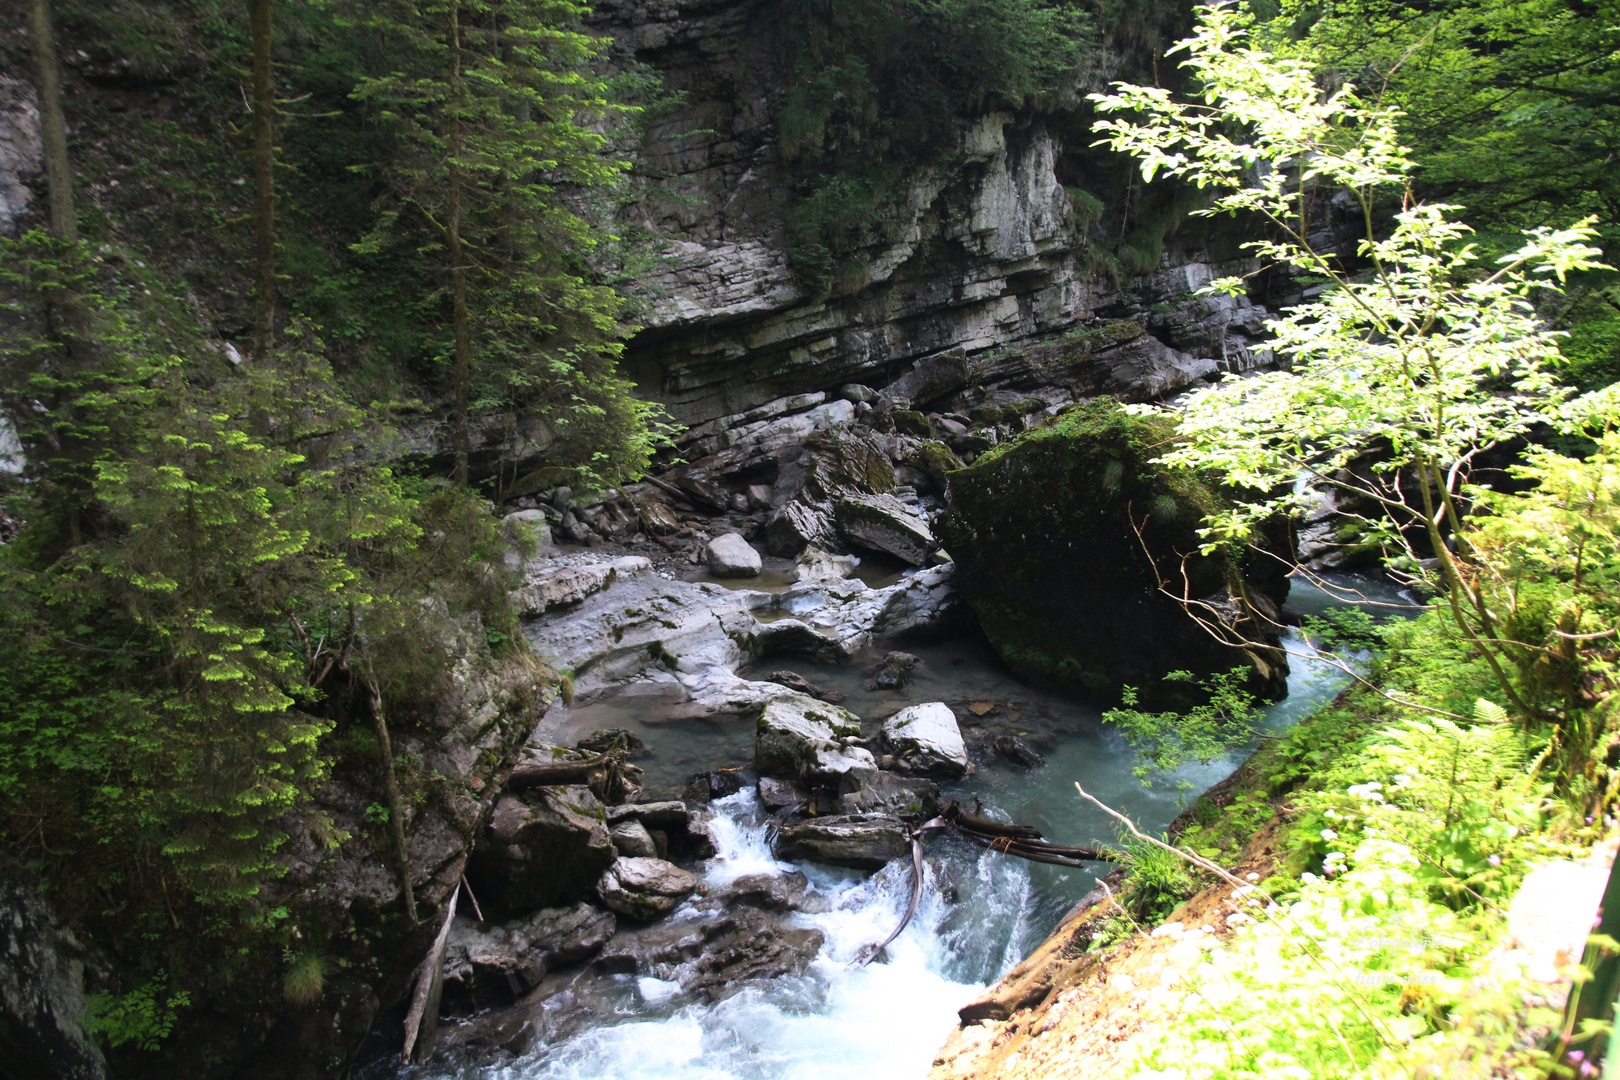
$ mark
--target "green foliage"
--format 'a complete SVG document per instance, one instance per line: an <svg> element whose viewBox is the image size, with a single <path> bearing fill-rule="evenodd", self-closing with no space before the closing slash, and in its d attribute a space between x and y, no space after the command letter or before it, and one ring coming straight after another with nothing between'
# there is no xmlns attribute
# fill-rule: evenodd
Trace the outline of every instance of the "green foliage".
<svg viewBox="0 0 1620 1080"><path fill-rule="evenodd" d="M1551 800L1552 782L1542 773L1545 745L1528 740L1501 708L1481 701L1467 723L1422 716L1391 718L1380 694L1364 692L1306 719L1285 741L1260 752L1258 766L1225 808L1210 807L1181 838L1183 847L1226 864L1271 812L1264 793L1281 781L1296 789L1267 844L1281 859L1268 880L1234 889L1228 898L1241 912L1229 937L1178 961L1186 991L1174 1005L1179 1023L1157 1028L1135 1061L1135 1074L1160 1077L1353 1076L1494 1075L1546 1062L1522 1027L1551 1024L1555 1014L1534 1004L1530 975L1501 959L1508 937L1504 907L1528 869L1551 856L1569 856L1596 837L1595 829L1578 827L1573 807ZM1455 634L1445 619L1427 617L1399 625L1407 644L1382 660L1381 675L1452 697L1464 694L1474 681L1420 641Z"/></svg>
<svg viewBox="0 0 1620 1080"><path fill-rule="evenodd" d="M402 646L377 666L403 697L431 695L447 658L422 650L417 627L435 616L420 601L432 591L445 618L471 611L500 633L513 628L502 566L508 540L478 499L429 486L412 496L385 463L386 435L341 396L314 329L297 323L276 354L240 368L172 355L138 288L90 252L33 234L6 245L0 288L12 314L0 336L0 384L21 389L3 401L35 461L34 481L6 498L6 511L28 525L0 551L0 644L9 660L0 674L0 784L7 841L44 865L47 877L70 905L94 879L115 880L132 864L146 868L108 915L132 920L177 904L248 913L285 837L284 815L304 803L331 763L323 738L345 711L326 692L380 644Z"/></svg>
<svg viewBox="0 0 1620 1080"><path fill-rule="evenodd" d="M1195 36L1177 47L1200 87L1198 104L1179 103L1164 89L1125 86L1095 99L1103 112L1129 111L1142 119L1103 121L1111 145L1139 158L1146 178L1163 171L1220 193L1208 211L1257 214L1283 237L1247 245L1256 254L1318 277L1329 287L1318 301L1292 309L1270 324L1284 369L1194 392L1177 415L1180 444L1160 459L1166 465L1216 473L1257 496L1205 516L1205 549L1244 539L1265 515L1302 506L1291 482L1302 473L1368 507L1364 538L1386 548L1388 567L1405 581L1442 594L1460 637L1489 668L1499 695L1529 723L1574 723L1572 698L1555 705L1521 678L1526 647L1544 653L1552 646L1518 614L1500 615L1496 590L1512 575L1511 554L1489 543L1489 529L1452 551L1446 536L1465 533L1470 462L1480 453L1553 422L1568 430L1602 420L1614 404L1604 399L1564 406L1568 394L1552 375L1559 343L1534 306L1558 291L1549 279L1600 269L1590 219L1561 230L1530 229L1514 251L1488 263L1446 205L1408 205L1386 236L1374 230L1375 199L1404 184L1411 167L1389 106L1365 104L1347 83L1324 95L1308 63L1274 57L1244 41L1240 18L1230 7L1203 8L1204 21ZM1369 271L1351 275L1335 257L1312 248L1306 192L1345 191L1361 206L1369 233L1359 247ZM1241 293L1241 280L1213 283L1208 292ZM1376 456L1370 471L1351 468L1370 451Z"/></svg>
<svg viewBox="0 0 1620 1080"><path fill-rule="evenodd" d="M1302 620L1302 628L1309 641L1319 649L1343 649L1358 650L1376 647L1383 639L1383 630L1375 621L1373 615L1364 608L1353 606L1329 607L1319 615L1307 616Z"/></svg>
<svg viewBox="0 0 1620 1080"><path fill-rule="evenodd" d="M1566 226L1594 214L1607 226L1620 221L1620 182L1604 163L1615 150L1620 114L1620 8L1610 0L1580 5L1553 0L1453 0L1443 5L1346 0L1325 4L1289 0L1262 14L1264 40L1274 48L1308 57L1338 78L1348 77L1379 90L1383 102L1399 111L1399 132L1419 163L1418 182L1424 191L1465 205L1482 230L1507 236L1534 225ZM1308 33L1297 32L1308 9Z"/></svg>
<svg viewBox="0 0 1620 1080"><path fill-rule="evenodd" d="M796 0L783 4L783 37L790 45L788 94L777 118L782 156L797 176L797 200L789 212L790 262L803 281L819 292L856 289L865 281L850 261L875 243L892 239L911 214L900 202L917 166L945 166L955 157L968 122L987 109L1062 101L1092 50L1089 17L1067 0Z"/></svg>
<svg viewBox="0 0 1620 1080"><path fill-rule="evenodd" d="M1124 850L1127 875L1124 889L1126 906L1134 917L1150 925L1163 919L1179 904L1193 895L1198 886L1188 863L1176 853L1126 834L1121 836L1120 841Z"/></svg>
<svg viewBox="0 0 1620 1080"><path fill-rule="evenodd" d="M301 1007L311 1005L320 999L324 989L326 966L325 957L317 951L305 951L292 958L283 977L282 988L283 997L291 1004Z"/></svg>
<svg viewBox="0 0 1620 1080"><path fill-rule="evenodd" d="M1169 672L1164 679L1172 683L1196 683L1202 701L1187 710L1150 713L1135 708L1140 698L1135 687L1125 686L1122 695L1122 707L1108 710L1103 716L1104 721L1118 726L1141 760L1132 773L1148 787L1154 774L1172 773L1189 762L1207 763L1258 737L1257 722L1261 713L1246 685L1252 673L1248 668L1241 667L1200 679L1186 671ZM1179 781L1181 789L1191 788L1189 781Z"/></svg>
<svg viewBox="0 0 1620 1080"><path fill-rule="evenodd" d="M85 1026L89 1035L114 1048L127 1044L144 1051L154 1051L172 1031L176 1021L176 1011L191 1004L189 991L167 992L167 976L160 972L156 977L125 994L95 993L87 999L88 1014Z"/></svg>
<svg viewBox="0 0 1620 1080"><path fill-rule="evenodd" d="M654 405L635 401L615 366L625 329L617 322L621 303L610 287L592 283L587 256L597 243L589 225L559 198L561 190L614 184L626 165L603 154L605 138L592 128L625 110L607 99L607 83L590 70L602 44L573 28L586 9L567 0L526 0L497 4L474 0L401 0L365 6L359 23L380 37L391 59L388 74L361 76L353 97L371 107L395 138L380 166L386 185L372 229L353 248L358 254L403 257L445 307L439 324L447 330L456 322L457 289L463 289L471 326L470 397L478 412L517 405L545 416L556 434L552 456L579 469L581 480L612 483L640 473L666 430ZM450 336L440 336L434 347L448 361L457 347Z"/></svg>

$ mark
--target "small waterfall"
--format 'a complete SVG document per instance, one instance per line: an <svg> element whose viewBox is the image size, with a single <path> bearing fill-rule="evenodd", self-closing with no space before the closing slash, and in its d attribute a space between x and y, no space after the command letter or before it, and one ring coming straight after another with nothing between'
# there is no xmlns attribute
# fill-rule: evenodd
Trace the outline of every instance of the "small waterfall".
<svg viewBox="0 0 1620 1080"><path fill-rule="evenodd" d="M924 871L931 876L916 918L888 950L889 961L858 968L849 966L860 947L886 937L903 913L909 891L909 861L897 861L871 877L827 868L779 863L770 854L765 817L752 790L715 802L718 855L709 863L704 880L714 889L746 874L802 870L828 910L792 916L793 924L822 931L827 941L806 972L751 986L715 1005L668 1006L677 988L658 979L638 979L622 1022L595 1028L522 1059L458 1075L485 1080L822 1080L828 1077L922 1077L955 1021L955 1010L973 998L1027 947L1024 908L1030 880L1023 865L957 844L946 854L932 850Z"/></svg>

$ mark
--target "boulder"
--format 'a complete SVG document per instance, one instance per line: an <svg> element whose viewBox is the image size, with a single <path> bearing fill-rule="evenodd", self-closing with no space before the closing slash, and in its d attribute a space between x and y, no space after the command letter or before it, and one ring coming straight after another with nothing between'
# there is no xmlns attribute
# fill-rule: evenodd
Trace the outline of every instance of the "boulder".
<svg viewBox="0 0 1620 1080"><path fill-rule="evenodd" d="M804 585L842 581L854 574L859 561L848 555L839 555L814 547L805 550L797 556L794 583Z"/></svg>
<svg viewBox="0 0 1620 1080"><path fill-rule="evenodd" d="M1205 675L1247 665L1256 672L1253 688L1272 697L1286 691L1286 658L1274 646L1276 631L1244 610L1258 595L1279 606L1288 588L1286 561L1261 552L1199 554L1201 518L1227 496L1201 478L1155 464L1173 430L1165 420L1130 415L1108 400L1073 405L1048 424L1000 445L951 477L952 504L936 524L954 561L956 585L1001 658L1022 678L1113 704L1124 684L1137 687L1150 707L1188 707L1191 684L1163 682L1163 675L1177 669ZM1243 650L1220 643L1159 585L1167 579L1194 601L1234 593L1233 629L1261 644ZM1264 527L1257 539L1263 547L1286 554L1286 522Z"/></svg>
<svg viewBox="0 0 1620 1080"><path fill-rule="evenodd" d="M583 960L595 954L617 929L614 914L581 903L569 908L541 909L516 923L516 930L528 939L530 950L552 969Z"/></svg>
<svg viewBox="0 0 1620 1080"><path fill-rule="evenodd" d="M805 860L865 870L879 869L889 861L906 856L910 849L907 829L896 817L877 814L850 814L812 819L782 828L777 839L776 852L778 857L787 860Z"/></svg>
<svg viewBox="0 0 1620 1080"><path fill-rule="evenodd" d="M669 913L697 889L698 879L692 874L664 860L653 857L620 858L602 875L597 887L599 895L609 908L623 915L642 921L650 921Z"/></svg>
<svg viewBox="0 0 1620 1080"><path fill-rule="evenodd" d="M475 1009L508 1002L538 985L549 970L592 957L614 935L617 925L614 915L583 903L573 907L544 909L525 917L486 927L463 915L453 922L444 959L445 995L452 1008Z"/></svg>
<svg viewBox="0 0 1620 1080"><path fill-rule="evenodd" d="M802 971L819 951L825 938L820 931L790 929L758 907L744 905L725 910L708 919L630 928L617 934L592 967L605 974L631 974L679 982L683 991L710 1002L729 996L747 983Z"/></svg>
<svg viewBox="0 0 1620 1080"><path fill-rule="evenodd" d="M527 509L508 514L504 520L528 531L532 536L538 551L544 552L554 547L547 516L543 511L536 509Z"/></svg>
<svg viewBox="0 0 1620 1080"><path fill-rule="evenodd" d="M786 687L797 692L825 702L836 704L843 700L843 693L834 689L818 687L793 671L779 670L770 674L770 681Z"/></svg>
<svg viewBox="0 0 1620 1080"><path fill-rule="evenodd" d="M896 482L893 466L875 435L846 431L829 431L810 437L794 470L803 472L792 499L780 506L767 525L767 546L771 554L793 558L812 545L834 553L844 546L835 522L839 501L848 496L886 494L894 489Z"/></svg>
<svg viewBox="0 0 1620 1080"><path fill-rule="evenodd" d="M956 348L946 352L921 359L905 374L884 389L884 395L892 399L906 401L915 406L926 405L967 384L969 377L968 361L964 349Z"/></svg>
<svg viewBox="0 0 1620 1080"><path fill-rule="evenodd" d="M632 858L639 857L657 857L661 855L652 836L644 825L639 821L632 819L617 823L610 831L610 836L615 847L621 856Z"/></svg>
<svg viewBox="0 0 1620 1080"><path fill-rule="evenodd" d="M996 738L994 745L997 753L1010 762L1021 767L1032 768L1044 764L1044 758L1020 738L1012 735L1003 735Z"/></svg>
<svg viewBox="0 0 1620 1080"><path fill-rule="evenodd" d="M616 855L602 805L586 786L533 788L521 797L509 793L499 800L479 850L475 875L493 886L494 897L501 906L514 911L526 911L580 899L589 892Z"/></svg>
<svg viewBox="0 0 1620 1080"><path fill-rule="evenodd" d="M691 814L686 805L677 799L656 802L632 803L606 808L605 819L611 827L626 821L636 821L650 829L683 830L687 827Z"/></svg>
<svg viewBox="0 0 1620 1080"><path fill-rule="evenodd" d="M897 761L897 767L909 773L950 779L959 778L966 773L969 763L963 739L954 714L945 703L935 702L911 706L896 713L885 722L883 730L884 739Z"/></svg>
<svg viewBox="0 0 1620 1080"><path fill-rule="evenodd" d="M670 507L660 502L648 500L638 508L638 525L649 535L662 536L676 533L681 527L681 523Z"/></svg>
<svg viewBox="0 0 1620 1080"><path fill-rule="evenodd" d="M887 553L915 566L927 565L932 553L938 546L926 521L912 513L905 505L892 495L856 495L844 496L838 503L836 519L839 533L848 544L855 547Z"/></svg>
<svg viewBox="0 0 1620 1080"><path fill-rule="evenodd" d="M769 520L766 533L768 550L774 555L793 556L809 547L832 547L837 545L837 532L832 515L827 509L802 502L789 502L780 507Z"/></svg>
<svg viewBox="0 0 1620 1080"><path fill-rule="evenodd" d="M708 571L716 577L733 578L758 576L762 568L761 557L740 534L734 532L722 535L711 541L705 549L704 556Z"/></svg>
<svg viewBox="0 0 1620 1080"><path fill-rule="evenodd" d="M762 706L757 723L755 764L760 774L812 781L833 779L855 768L875 768L875 761L866 749L844 746L839 739L860 736L860 719L847 710L795 693L786 693L768 701Z"/></svg>

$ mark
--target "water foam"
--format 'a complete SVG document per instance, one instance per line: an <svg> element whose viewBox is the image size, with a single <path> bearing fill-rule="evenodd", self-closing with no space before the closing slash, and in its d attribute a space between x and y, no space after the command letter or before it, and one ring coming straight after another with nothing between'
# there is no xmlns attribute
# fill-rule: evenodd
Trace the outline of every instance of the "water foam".
<svg viewBox="0 0 1620 1080"><path fill-rule="evenodd" d="M944 900L943 861L932 858L924 869L929 878L916 918L888 950L888 961L857 968L850 964L861 947L887 936L904 911L910 888L910 862L897 861L871 877L815 866L799 867L829 906L823 913L794 915L794 924L822 930L826 944L804 973L754 985L714 1005L687 1005L658 1016L659 1006L674 996L673 984L654 979L636 980L643 1014L588 1031L512 1062L460 1074L487 1080L819 1080L834 1074L856 1080L923 1076L956 1021L955 1010L977 995L1020 942L1013 924L1022 915L1019 869L975 855L976 877L988 876L960 906ZM766 820L751 789L716 802L713 826L718 852L703 876L712 889L750 873L782 873L796 868L771 856ZM994 957L964 958L958 951L964 942L994 942ZM983 972L975 979L956 974L967 967Z"/></svg>

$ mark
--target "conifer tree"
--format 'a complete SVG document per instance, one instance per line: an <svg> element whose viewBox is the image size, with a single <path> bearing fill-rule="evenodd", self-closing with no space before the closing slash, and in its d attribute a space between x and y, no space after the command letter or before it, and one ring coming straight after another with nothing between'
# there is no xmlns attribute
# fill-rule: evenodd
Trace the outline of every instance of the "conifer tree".
<svg viewBox="0 0 1620 1080"><path fill-rule="evenodd" d="M471 415L478 409L515 403L540 408L564 443L575 442L574 457L597 473L631 473L643 465L651 445L648 408L629 399L629 386L613 369L620 350L619 300L608 287L593 283L585 258L596 243L585 222L566 205L559 190L612 184L625 166L602 155L605 139L587 125L625 111L607 100L605 82L588 69L601 44L573 27L586 8L569 0L393 0L365 7L364 24L383 37L394 71L362 80L355 96L374 105L397 139L392 158L378 165L386 184L376 226L356 249L368 253L391 247L430 258L438 277L448 325L442 348L453 366L455 479L468 481Z"/></svg>

